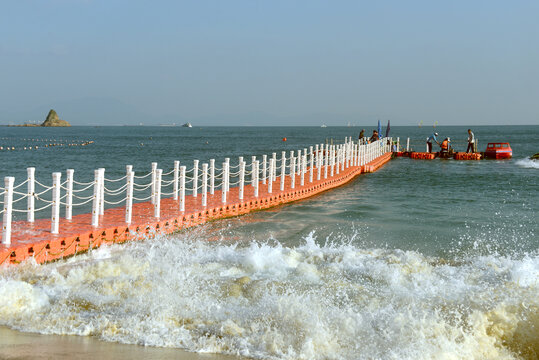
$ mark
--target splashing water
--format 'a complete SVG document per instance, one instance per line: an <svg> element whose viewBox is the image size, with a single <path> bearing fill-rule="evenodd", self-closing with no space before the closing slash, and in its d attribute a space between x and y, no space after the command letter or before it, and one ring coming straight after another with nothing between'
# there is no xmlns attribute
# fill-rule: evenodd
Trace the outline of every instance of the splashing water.
<svg viewBox="0 0 539 360"><path fill-rule="evenodd" d="M199 352L227 353L262 359L366 359L378 358L401 359L497 359L538 358L539 347L539 253L529 253L519 257L467 255L451 260L423 255L419 252L387 249L364 249L351 244L318 243L313 232L294 247L286 247L276 241L236 243L210 243L199 239L196 232L153 239L144 242L108 247L64 261L40 266L30 263L0 270L0 324L25 331L92 336L108 341L164 347L177 347Z"/></svg>
<svg viewBox="0 0 539 360"><path fill-rule="evenodd" d="M524 159L517 160L516 163L518 165L525 168L530 168L539 169L539 161L533 160L528 158L524 158Z"/></svg>

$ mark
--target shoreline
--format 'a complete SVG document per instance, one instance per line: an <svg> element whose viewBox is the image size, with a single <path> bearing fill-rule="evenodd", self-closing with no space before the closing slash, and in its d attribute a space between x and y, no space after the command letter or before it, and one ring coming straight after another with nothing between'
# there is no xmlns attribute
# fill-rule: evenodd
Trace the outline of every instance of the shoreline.
<svg viewBox="0 0 539 360"><path fill-rule="evenodd" d="M135 360L151 359L210 360L236 360L241 358L232 355L192 353L178 348L163 348L124 344L102 341L92 337L88 337L72 335L44 335L36 333L28 333L16 331L4 326L0 326L0 359L71 359L92 360L96 359Z"/></svg>

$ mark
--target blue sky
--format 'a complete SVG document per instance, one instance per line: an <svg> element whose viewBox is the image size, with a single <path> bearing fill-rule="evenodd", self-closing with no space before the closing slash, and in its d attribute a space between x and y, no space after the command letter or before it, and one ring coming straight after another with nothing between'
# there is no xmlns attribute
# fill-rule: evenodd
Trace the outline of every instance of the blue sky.
<svg viewBox="0 0 539 360"><path fill-rule="evenodd" d="M3 0L0 5L0 123L43 120L49 108L57 110L61 117L75 124L155 124L190 121L200 125L321 125L368 124L390 119L394 125L434 124L447 125L516 124L539 124L539 2L535 1L278 1L183 1Z"/></svg>

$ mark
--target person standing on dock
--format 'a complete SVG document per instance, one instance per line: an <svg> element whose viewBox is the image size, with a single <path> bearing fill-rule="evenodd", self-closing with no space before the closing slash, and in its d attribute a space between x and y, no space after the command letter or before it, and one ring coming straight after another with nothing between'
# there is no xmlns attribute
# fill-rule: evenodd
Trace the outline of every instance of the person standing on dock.
<svg viewBox="0 0 539 360"><path fill-rule="evenodd" d="M362 129L360 132L359 136L359 140L363 139L365 135L365 129Z"/></svg>
<svg viewBox="0 0 539 360"><path fill-rule="evenodd" d="M431 153L432 151L432 141L436 142L439 146L440 144L437 140L438 133L436 132L432 133L427 139L428 152Z"/></svg>
<svg viewBox="0 0 539 360"><path fill-rule="evenodd" d="M373 134L369 140L370 143L372 143L378 140L379 140L379 134L377 130L373 130Z"/></svg>
<svg viewBox="0 0 539 360"><path fill-rule="evenodd" d="M472 153L475 152L475 139L474 134L471 129L468 129L468 146L466 152L467 153L471 151Z"/></svg>

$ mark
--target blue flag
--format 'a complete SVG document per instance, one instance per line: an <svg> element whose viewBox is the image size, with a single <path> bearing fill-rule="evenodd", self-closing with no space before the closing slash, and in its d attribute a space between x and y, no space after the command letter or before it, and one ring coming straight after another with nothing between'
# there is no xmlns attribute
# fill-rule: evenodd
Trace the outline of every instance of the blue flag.
<svg viewBox="0 0 539 360"><path fill-rule="evenodd" d="M379 119L378 121L378 134L380 138L381 136L381 124Z"/></svg>

